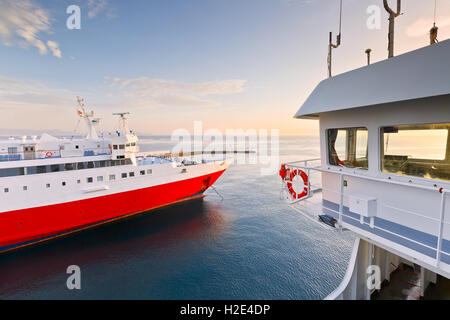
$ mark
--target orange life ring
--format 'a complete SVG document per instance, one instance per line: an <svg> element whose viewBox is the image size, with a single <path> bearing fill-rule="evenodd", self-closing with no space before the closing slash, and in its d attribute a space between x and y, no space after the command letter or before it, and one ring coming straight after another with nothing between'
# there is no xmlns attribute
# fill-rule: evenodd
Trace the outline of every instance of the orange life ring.
<svg viewBox="0 0 450 320"><path fill-rule="evenodd" d="M53 155L53 153L51 152L46 152L45 156L48 157L52 157Z"/></svg>
<svg viewBox="0 0 450 320"><path fill-rule="evenodd" d="M302 170L298 169L296 169L291 171L289 177L289 181L287 184L288 189L293 199L297 200L302 198L308 195L308 193L309 183L307 174ZM304 187L301 193L297 193L294 189L293 185L293 181L296 176L300 176L302 178L304 185Z"/></svg>

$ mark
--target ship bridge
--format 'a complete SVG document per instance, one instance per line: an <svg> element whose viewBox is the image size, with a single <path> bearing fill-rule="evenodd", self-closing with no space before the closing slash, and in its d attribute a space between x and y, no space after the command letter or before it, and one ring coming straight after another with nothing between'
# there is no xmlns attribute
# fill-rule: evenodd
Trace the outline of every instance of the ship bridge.
<svg viewBox="0 0 450 320"><path fill-rule="evenodd" d="M329 297L336 298L369 298L374 290L356 288L366 270L360 270L360 276L355 275L358 265L365 267L375 265L380 268L383 280L389 281L394 267L403 264L420 267L420 279L422 286L422 296L428 282L436 282L436 274L450 279L450 83L447 78L450 73L450 40L439 43L324 80L319 84L296 114L297 119L317 119L320 123L320 139L321 155L320 159L303 160L283 165L280 174L283 179L282 193L296 210L331 230L349 230L357 234L359 247L354 250L345 284Z"/></svg>

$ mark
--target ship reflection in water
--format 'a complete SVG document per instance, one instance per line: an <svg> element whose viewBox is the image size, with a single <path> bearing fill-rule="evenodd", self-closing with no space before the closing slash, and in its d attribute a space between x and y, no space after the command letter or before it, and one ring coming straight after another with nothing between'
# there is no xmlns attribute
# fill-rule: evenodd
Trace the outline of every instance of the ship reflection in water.
<svg viewBox="0 0 450 320"><path fill-rule="evenodd" d="M218 204L206 203L201 199L191 201L156 210L122 221L102 226L67 237L0 256L0 298L26 298L28 294L39 288L39 298L71 298L84 297L90 291L107 290L110 297L122 298L124 293L120 291L124 283L114 286L115 277L122 283L124 274L120 271L129 272L134 282L140 277L139 272L143 271L142 279L146 280L145 289L151 290L153 281L162 281L165 273L170 271L170 265L164 265L164 260L170 260L172 264L178 260L181 265L188 255L196 254L190 250L190 242L195 241L198 247L198 240L209 241L213 238L219 239L227 223L219 211ZM66 280L69 275L64 272L71 263L80 266L82 274L82 289L79 296L70 291L66 288ZM139 265L139 270L130 269L126 267L134 264ZM148 260L146 267L142 268L143 260ZM108 279L108 283L104 283L105 275Z"/></svg>

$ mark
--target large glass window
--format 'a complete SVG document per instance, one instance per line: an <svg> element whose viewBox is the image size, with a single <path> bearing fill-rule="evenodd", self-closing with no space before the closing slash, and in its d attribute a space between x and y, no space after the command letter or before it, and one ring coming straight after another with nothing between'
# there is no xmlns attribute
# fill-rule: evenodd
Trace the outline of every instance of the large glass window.
<svg viewBox="0 0 450 320"><path fill-rule="evenodd" d="M334 165L338 165L353 168L357 168L368 169L368 133L366 128L344 128L340 129L327 129L328 143L328 150L329 164Z"/></svg>
<svg viewBox="0 0 450 320"><path fill-rule="evenodd" d="M382 171L386 172L426 178L450 181L450 139L449 135L450 123L444 124L408 125L385 127L381 128L381 153Z"/></svg>

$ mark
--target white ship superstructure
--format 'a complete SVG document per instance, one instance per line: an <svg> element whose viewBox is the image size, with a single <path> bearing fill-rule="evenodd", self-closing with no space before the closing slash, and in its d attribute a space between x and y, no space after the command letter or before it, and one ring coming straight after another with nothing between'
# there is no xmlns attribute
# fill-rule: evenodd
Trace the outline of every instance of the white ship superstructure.
<svg viewBox="0 0 450 320"><path fill-rule="evenodd" d="M317 119L320 124L320 138L321 158L284 164L279 174L283 177L283 190L288 200L295 209L315 221L319 221L330 230L351 230L357 237L347 273L341 285L327 298L332 299L370 299L378 289L366 286L368 277L376 269L380 271L381 281L388 289L393 276L400 268L407 268L416 275L416 286L420 296L424 295L429 283L439 283L450 277L450 39L439 43L324 80L315 89L294 117L302 119Z"/></svg>

